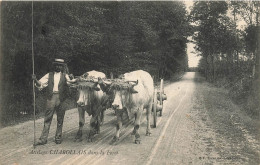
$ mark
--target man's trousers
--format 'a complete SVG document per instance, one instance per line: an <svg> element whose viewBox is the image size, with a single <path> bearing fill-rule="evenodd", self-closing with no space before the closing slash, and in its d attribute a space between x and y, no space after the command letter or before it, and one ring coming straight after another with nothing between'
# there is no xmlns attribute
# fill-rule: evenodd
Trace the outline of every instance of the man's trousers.
<svg viewBox="0 0 260 165"><path fill-rule="evenodd" d="M55 138L55 141L61 141L62 136L62 132L63 122L65 113L65 109L66 108L62 107L62 103L60 102L59 95L58 93L54 93L51 99L47 99L45 115L44 120L44 127L41 135L40 140L44 142L47 142L47 140L51 123L52 121L54 112L56 111L57 117L57 126Z"/></svg>

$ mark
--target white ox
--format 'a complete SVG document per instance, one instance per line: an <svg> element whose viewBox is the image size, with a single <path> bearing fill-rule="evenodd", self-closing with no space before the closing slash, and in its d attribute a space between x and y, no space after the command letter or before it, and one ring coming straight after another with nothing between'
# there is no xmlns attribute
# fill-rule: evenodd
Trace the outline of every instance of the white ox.
<svg viewBox="0 0 260 165"><path fill-rule="evenodd" d="M133 90L124 90L113 87L113 82L111 85L111 90L113 90L115 96L114 101L112 104L113 109L116 111L117 118L116 135L115 135L113 140L116 141L119 139L120 131L121 126L122 128L122 115L124 110L127 110L127 112L130 118L135 117L135 121L134 128L132 135L135 135L135 143L140 143L140 138L139 131L140 121L142 117L143 110L146 109L147 124L146 135L150 135L151 133L150 122L150 118L153 101L153 97L154 87L153 80L150 74L142 70L139 70L128 73L125 73L123 76L125 81L138 81L138 83L134 86Z"/></svg>
<svg viewBox="0 0 260 165"><path fill-rule="evenodd" d="M79 94L79 98L77 102L78 106L79 120L79 129L75 138L75 141L81 141L82 139L82 130L85 123L85 110L89 114L87 115L92 116L90 122L90 130L89 134L88 139L92 141L93 137L96 133L99 133L100 125L103 121L104 116L103 114L105 109L105 103L108 96L101 90L98 91L90 88L85 88L81 89L78 89ZM93 70L86 73L84 74L88 76L85 78L92 78L96 79L100 78L102 79L106 78L105 74L104 73ZM97 83L97 87L99 88L100 87Z"/></svg>

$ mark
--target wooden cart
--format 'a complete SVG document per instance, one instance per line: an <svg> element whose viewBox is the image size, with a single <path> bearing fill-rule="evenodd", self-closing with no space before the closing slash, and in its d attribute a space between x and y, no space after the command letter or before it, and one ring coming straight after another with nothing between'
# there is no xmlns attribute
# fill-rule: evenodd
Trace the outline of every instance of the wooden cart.
<svg viewBox="0 0 260 165"><path fill-rule="evenodd" d="M164 92L163 79L161 79L160 85L160 89L158 92L156 88L154 91L153 106L152 111L154 124L154 128L156 128L157 124L157 112L159 112L159 116L162 116L163 106L163 101L168 99L167 98L167 97L165 93Z"/></svg>

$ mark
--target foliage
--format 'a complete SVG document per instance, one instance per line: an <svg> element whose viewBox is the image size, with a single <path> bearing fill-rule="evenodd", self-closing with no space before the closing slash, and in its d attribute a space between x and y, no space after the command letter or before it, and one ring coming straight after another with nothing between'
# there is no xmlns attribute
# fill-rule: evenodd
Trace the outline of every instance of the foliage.
<svg viewBox="0 0 260 165"><path fill-rule="evenodd" d="M187 61L186 48L187 38L191 33L191 29L184 4L180 2L102 2L85 2L81 1L75 2L70 1L62 2L41 1L29 2L1 2L2 44L2 61L1 65L2 79L2 90L1 95L4 96L3 115L19 116L22 110L32 114L32 82L30 78L32 73L32 17L33 19L33 41L35 60L35 72L38 79L48 72L51 67L51 62L53 58L64 58L68 63L70 74L79 75L93 69L104 72L108 76L112 72L115 77L120 74L134 70L141 69L148 71L156 78L170 78L176 72L185 70L187 67ZM37 99L43 97L37 93ZM26 104L19 108L20 103ZM32 13L32 3L33 5L33 16Z"/></svg>
<svg viewBox="0 0 260 165"><path fill-rule="evenodd" d="M244 39L245 37L245 43L246 49L248 53L255 53L257 47L256 42L257 44L257 38L258 40L256 33L257 35L257 26L252 25L248 26L245 30Z"/></svg>
<svg viewBox="0 0 260 165"><path fill-rule="evenodd" d="M210 1L196 1L191 12L191 20L195 23L196 31L193 37L197 45L196 49L202 56L199 66L199 70L203 73L208 80L220 86L227 87L230 91L231 96L237 101L247 106L248 98L260 98L252 93L254 90L258 89L255 85L253 77L258 75L257 68L255 69L257 58L260 55L256 53L257 47L257 30L258 16L257 10L259 3L252 2L224 1L208 2ZM247 23L247 27L244 29L239 28L239 21L243 20ZM250 109L251 105L247 108L249 108L250 113L254 114L259 113L259 107ZM256 101L254 107L258 104Z"/></svg>

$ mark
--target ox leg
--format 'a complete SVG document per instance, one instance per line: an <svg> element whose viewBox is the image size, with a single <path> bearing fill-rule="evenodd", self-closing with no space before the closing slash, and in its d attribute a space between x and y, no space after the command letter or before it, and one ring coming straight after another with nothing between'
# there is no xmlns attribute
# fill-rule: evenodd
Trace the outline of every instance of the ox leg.
<svg viewBox="0 0 260 165"><path fill-rule="evenodd" d="M139 132L140 122L142 115L142 111L141 110L143 109L139 109L136 114L135 126L134 127L133 133L135 133L135 142L136 144L140 144L140 140L141 141Z"/></svg>
<svg viewBox="0 0 260 165"><path fill-rule="evenodd" d="M85 121L85 111L82 106L78 106L79 121L79 128L77 134L75 138L75 141L82 141L82 131Z"/></svg>
<svg viewBox="0 0 260 165"><path fill-rule="evenodd" d="M110 97L112 97L108 95L104 95L102 98L101 105L102 108L100 114L100 125L103 125L104 121L104 111L107 109L112 107L112 103Z"/></svg>
<svg viewBox="0 0 260 165"><path fill-rule="evenodd" d="M122 126L122 114L123 116L122 110L116 110L117 121L116 128L116 135L114 136L113 141L118 141L119 139L120 133Z"/></svg>
<svg viewBox="0 0 260 165"><path fill-rule="evenodd" d="M128 112L127 108L125 108L123 109L126 115L126 120L129 121L130 121L129 113Z"/></svg>
<svg viewBox="0 0 260 165"><path fill-rule="evenodd" d="M134 129L131 134L131 135L135 135L136 134L136 130L134 126ZM135 118L134 122L136 123L137 115L137 113L134 114L134 120Z"/></svg>
<svg viewBox="0 0 260 165"><path fill-rule="evenodd" d="M147 123L146 135L149 136L151 135L151 130L150 121L151 113L152 105L148 106L150 107L147 107L146 111Z"/></svg>
<svg viewBox="0 0 260 165"><path fill-rule="evenodd" d="M104 121L104 112L106 109L102 107L102 109L100 115L100 125L103 125Z"/></svg>
<svg viewBox="0 0 260 165"><path fill-rule="evenodd" d="M88 140L92 142L95 134L99 134L100 132L100 123L101 123L100 119L101 121L100 117L102 109L102 106L97 106L99 107L94 106L90 109L92 109L92 114L91 112L92 116L90 122L90 130ZM94 111L95 110L97 111Z"/></svg>
<svg viewBox="0 0 260 165"><path fill-rule="evenodd" d="M94 127L96 131L97 134L101 133L100 132L100 127L103 123L104 117L104 112L105 110L103 106L99 106L97 109L97 111L95 115L95 118L94 119L96 123Z"/></svg>
<svg viewBox="0 0 260 165"><path fill-rule="evenodd" d="M92 115L90 122L90 129L88 139L89 142L92 142L95 134L96 134L98 130L97 129L97 124L98 116Z"/></svg>

